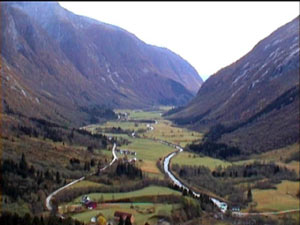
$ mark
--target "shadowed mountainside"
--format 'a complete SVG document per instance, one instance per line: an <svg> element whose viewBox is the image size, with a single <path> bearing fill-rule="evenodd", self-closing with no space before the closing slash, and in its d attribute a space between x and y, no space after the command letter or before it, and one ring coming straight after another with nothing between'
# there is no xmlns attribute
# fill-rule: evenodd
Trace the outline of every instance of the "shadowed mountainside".
<svg viewBox="0 0 300 225"><path fill-rule="evenodd" d="M240 147L243 151L250 152L259 152L285 146L299 141L299 16L292 21L281 27L266 38L259 42L248 54L232 64L222 69L208 79L201 87L195 98L184 107L169 113L168 118L179 124L184 125L196 130L207 131L212 127L220 124L219 129L215 129L214 141L222 142L234 146Z"/></svg>
<svg viewBox="0 0 300 225"><path fill-rule="evenodd" d="M23 2L7 3L1 2L1 75L3 83L4 108L29 116L33 116L66 123L76 123L90 119L89 109L94 107L111 108L119 107L132 108L145 108L160 104L167 104L182 105L191 99L202 83L202 79L191 65L179 56L167 49L148 45L132 34L118 27L110 25L85 17L76 15L64 9L54 2ZM89 110L81 110L85 107Z"/></svg>

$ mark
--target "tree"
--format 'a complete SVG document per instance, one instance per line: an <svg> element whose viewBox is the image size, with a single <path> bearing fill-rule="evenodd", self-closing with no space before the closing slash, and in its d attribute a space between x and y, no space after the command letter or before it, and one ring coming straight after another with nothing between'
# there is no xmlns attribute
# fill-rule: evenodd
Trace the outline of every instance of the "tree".
<svg viewBox="0 0 300 225"><path fill-rule="evenodd" d="M99 216L97 219L97 224L100 225L106 225L107 222L104 216Z"/></svg>
<svg viewBox="0 0 300 225"><path fill-rule="evenodd" d="M300 189L298 189L298 191L296 195L299 199L300 197Z"/></svg>
<svg viewBox="0 0 300 225"><path fill-rule="evenodd" d="M93 146L89 146L88 145L87 150L92 153L94 152L94 150Z"/></svg>
<svg viewBox="0 0 300 225"><path fill-rule="evenodd" d="M93 159L91 159L90 166L93 167L95 166L95 160Z"/></svg>
<svg viewBox="0 0 300 225"><path fill-rule="evenodd" d="M122 215L120 215L119 221L118 225L124 225L124 221Z"/></svg>
<svg viewBox="0 0 300 225"><path fill-rule="evenodd" d="M60 174L57 170L56 175L56 180L57 184L60 184L61 182Z"/></svg>
<svg viewBox="0 0 300 225"><path fill-rule="evenodd" d="M100 203L103 203L104 201L104 196L102 194L100 198Z"/></svg>
<svg viewBox="0 0 300 225"><path fill-rule="evenodd" d="M131 221L129 216L127 216L125 220L125 225L132 225Z"/></svg>
<svg viewBox="0 0 300 225"><path fill-rule="evenodd" d="M24 154L23 152L20 160L19 165L20 172L23 177L24 178L28 177L27 176L28 165Z"/></svg>
<svg viewBox="0 0 300 225"><path fill-rule="evenodd" d="M84 166L84 170L89 171L90 171L90 163L89 162L85 162Z"/></svg>
<svg viewBox="0 0 300 225"><path fill-rule="evenodd" d="M250 187L248 190L247 197L247 199L250 203L252 200L252 192Z"/></svg>

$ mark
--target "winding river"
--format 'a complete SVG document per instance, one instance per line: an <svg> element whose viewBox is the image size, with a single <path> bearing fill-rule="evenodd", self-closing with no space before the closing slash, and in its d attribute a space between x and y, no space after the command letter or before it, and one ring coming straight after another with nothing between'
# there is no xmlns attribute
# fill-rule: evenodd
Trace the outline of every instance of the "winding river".
<svg viewBox="0 0 300 225"><path fill-rule="evenodd" d="M174 145L170 143L163 141L160 142L168 145L173 146L178 150L174 152L173 152L166 157L163 162L164 168L165 173L167 174L174 184L175 184L181 188L185 189L185 190L189 191L190 189L179 181L174 174L170 171L169 166L170 168L170 162L173 157L177 154L183 151L183 148L177 145ZM224 213L226 212L227 208L227 204L224 202L222 202L214 198L210 197L211 201ZM194 196L199 197L200 197L200 193L195 192L191 190Z"/></svg>

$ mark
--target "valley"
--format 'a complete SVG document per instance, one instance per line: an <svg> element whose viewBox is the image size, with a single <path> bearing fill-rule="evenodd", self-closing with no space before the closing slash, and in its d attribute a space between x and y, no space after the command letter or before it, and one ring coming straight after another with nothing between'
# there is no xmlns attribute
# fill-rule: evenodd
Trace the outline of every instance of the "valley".
<svg viewBox="0 0 300 225"><path fill-rule="evenodd" d="M182 178L176 171L177 166L199 166L212 172L221 168L227 168L234 165L249 165L254 162L273 163L282 167L284 166L295 171L299 168L299 161L286 162L288 155L293 155L299 146L293 145L283 149L274 150L277 154L270 152L271 158L266 154L250 156L251 160L227 161L199 155L189 151L180 152L170 159L170 166L164 164L165 157L178 149L174 148L179 144L186 145L194 141L202 140L203 134L175 126L160 116L167 109L163 109L159 111L149 112L138 110L116 110L117 114L126 116L119 120L111 121L101 124L94 124L81 128L94 133L107 129L108 133L101 133L121 143L116 147L116 155L118 160L122 159L131 162L134 158L134 164L143 171L143 180L149 179L150 184L129 192L110 192L110 184L99 183L99 178L91 176L69 188L81 190L80 194L68 202L63 201L58 207L58 212L83 222L88 223L92 217L102 215L110 221L114 221L114 212L118 210L130 213L136 218L136 224L156 224L159 218L172 218L173 213L180 210L182 206L180 196L189 196L189 193L176 189L165 182L171 178L166 177L166 168L171 168L170 172L181 180L176 182L182 182L197 193L203 193L226 202L232 207L235 203L232 196L229 201L227 196L223 196L204 186L198 186ZM241 207L241 213L232 212L243 216L243 212L252 214L290 210L299 210L297 192L299 192L298 181L291 181L281 180L276 186L259 188L252 187L252 200ZM253 179L240 179L235 182L234 186L243 186L242 190L238 188L240 197L246 196L247 188L254 184L253 181L261 182L267 181L260 176ZM81 198L86 194L94 201L98 203L97 208L91 210L82 208ZM137 177L126 181L126 186L135 186L138 181ZM279 160L279 151L287 151L290 153ZM116 189L122 185L118 177L113 183ZM156 179L156 184L151 184L151 179ZM126 154L125 151L134 152L135 154ZM165 183L159 187L159 182ZM148 210L150 213L141 213ZM136 136L131 136L134 131ZM99 188L99 192L93 192ZM274 194L277 198L271 198ZM291 213L296 220L295 214ZM147 121L142 123L136 121ZM99 177L106 176L105 173ZM115 129L115 133L110 132Z"/></svg>
<svg viewBox="0 0 300 225"><path fill-rule="evenodd" d="M216 68L217 61L205 61L215 48L224 59L230 56L231 51L221 52L215 44L224 42L222 32L199 49L205 37L210 37L215 30L227 32L209 23L215 20L222 23L218 14L194 27L192 33L185 33L191 24L183 21L176 25L179 36L175 35L167 44L182 35L190 39L183 38L176 45L181 52L200 53L209 45L209 50L202 59L193 57L201 67L217 71L204 81L196 70L186 59L165 47L159 47L145 42L125 29L72 12L62 7L59 2L1 2L0 78L2 86L0 110L0 175L0 198L1 202L0 225L217 225L294 225L300 223L300 213L299 70L299 15L275 30L255 45L247 54L223 68ZM151 26L139 22L146 15L140 15L134 20L148 29L161 26L154 21L153 13L150 17ZM163 31L175 25L168 13L163 17L171 19ZM205 25L214 26L208 33L201 33ZM201 35L195 44L191 41L199 31ZM154 34L159 39L167 38L160 32ZM241 31L235 28L231 39ZM253 23L254 27L262 25Z"/></svg>

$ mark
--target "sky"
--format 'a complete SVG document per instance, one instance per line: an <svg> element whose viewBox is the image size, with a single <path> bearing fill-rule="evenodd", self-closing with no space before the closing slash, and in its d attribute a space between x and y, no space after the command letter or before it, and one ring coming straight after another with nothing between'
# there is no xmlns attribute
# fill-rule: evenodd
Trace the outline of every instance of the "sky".
<svg viewBox="0 0 300 225"><path fill-rule="evenodd" d="M118 26L134 34L140 39L149 44L168 48L188 61L197 71L204 80L222 68L229 65L237 60L250 51L258 42L266 37L278 28L295 18L299 15L299 2L115 2L111 1L105 2L58 2L61 6L76 14L90 17L106 23Z"/></svg>

